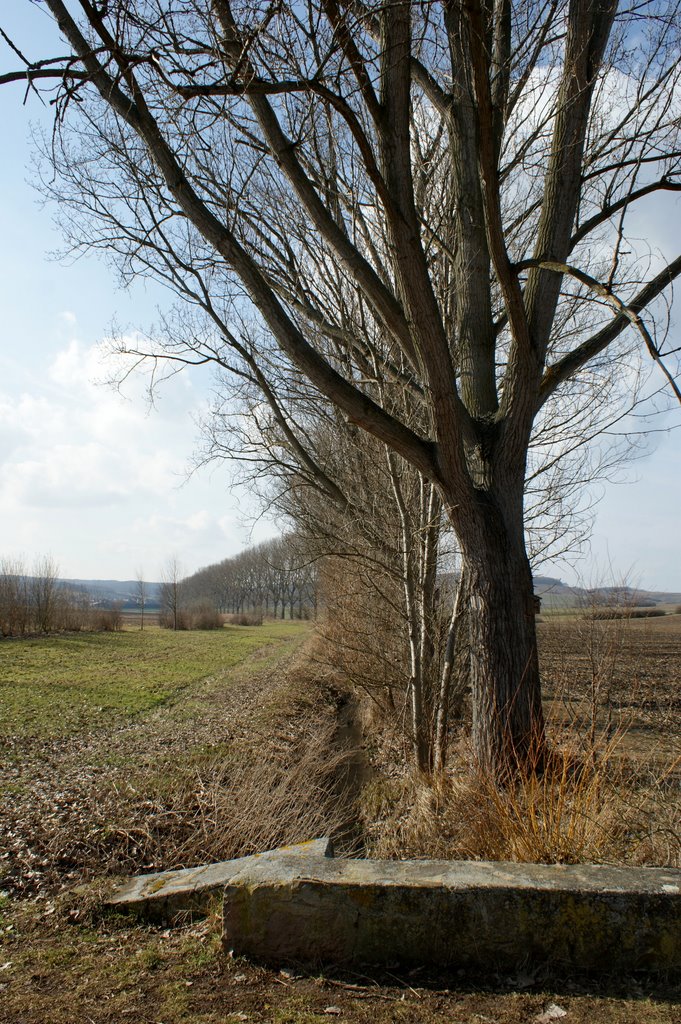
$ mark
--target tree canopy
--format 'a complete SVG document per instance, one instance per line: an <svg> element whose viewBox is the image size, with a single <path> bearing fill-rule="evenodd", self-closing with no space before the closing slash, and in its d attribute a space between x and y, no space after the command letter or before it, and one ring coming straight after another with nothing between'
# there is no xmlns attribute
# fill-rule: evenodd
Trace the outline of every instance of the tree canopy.
<svg viewBox="0 0 681 1024"><path fill-rule="evenodd" d="M635 391L638 352L648 353L678 398L673 355L665 356L663 302L681 269L681 255L664 262L630 232L631 213L652 194L673 201L681 186L679 3L619 4L614 0L447 0L443 3L231 0L44 0L65 41L67 53L24 56L24 42L13 42L19 68L1 77L52 92L56 118L44 188L61 202L67 234L76 248L102 248L125 277L148 273L168 283L196 311L155 341L155 354L180 363L211 361L238 379L255 382L287 431L286 406L276 397L277 374L292 374L417 470L436 490L459 541L471 592L470 634L475 742L481 765L499 771L543 745L543 731L530 572L524 538L523 495L537 457L550 465L566 447L591 437L608 416L616 390ZM297 431L287 439L321 482L326 476Z"/></svg>

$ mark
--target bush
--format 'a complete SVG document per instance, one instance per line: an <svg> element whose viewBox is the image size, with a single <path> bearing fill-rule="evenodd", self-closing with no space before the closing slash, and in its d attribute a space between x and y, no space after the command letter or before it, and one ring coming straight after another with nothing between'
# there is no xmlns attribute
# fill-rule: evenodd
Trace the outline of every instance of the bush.
<svg viewBox="0 0 681 1024"><path fill-rule="evenodd" d="M611 620L647 618L664 616L666 614L664 610L656 607L651 608L650 607L633 609L623 608L598 608L590 610L583 615L583 619L599 621Z"/></svg>
<svg viewBox="0 0 681 1024"><path fill-rule="evenodd" d="M98 609L93 613L92 620L92 627L95 631L108 632L116 632L122 630L122 624L121 603L115 603L109 608L104 608Z"/></svg>
<svg viewBox="0 0 681 1024"><path fill-rule="evenodd" d="M189 627L185 610L179 610L175 613L168 610L162 610L159 614L159 626L166 629L187 630Z"/></svg>
<svg viewBox="0 0 681 1024"><path fill-rule="evenodd" d="M222 616L217 609L211 602L206 600L197 602L190 607L187 612L188 628L194 630L202 630L221 629L223 625L223 620Z"/></svg>
<svg viewBox="0 0 681 1024"><path fill-rule="evenodd" d="M176 612L168 609L162 611L159 616L159 625L163 628L181 630L201 630L220 629L223 625L223 617L211 602L207 601L198 601L186 607L179 608Z"/></svg>

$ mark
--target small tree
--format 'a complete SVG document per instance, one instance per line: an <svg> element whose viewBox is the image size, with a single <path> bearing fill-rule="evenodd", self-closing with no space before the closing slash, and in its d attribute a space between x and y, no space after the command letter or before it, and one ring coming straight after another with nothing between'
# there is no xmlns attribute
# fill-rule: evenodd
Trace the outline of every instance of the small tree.
<svg viewBox="0 0 681 1024"><path fill-rule="evenodd" d="M55 614L57 609L58 597L58 585L59 569L54 560L49 556L43 556L35 562L29 585L30 605L34 627L40 632L47 633L55 628L56 622Z"/></svg>
<svg viewBox="0 0 681 1024"><path fill-rule="evenodd" d="M4 557L0 561L0 634L6 636L15 636L24 634L30 627L30 613L29 582L23 560Z"/></svg>
<svg viewBox="0 0 681 1024"><path fill-rule="evenodd" d="M183 582L180 564L176 556L172 556L167 562L161 574L160 602L161 608L161 624L174 630L185 629L183 610L184 595L183 590Z"/></svg>
<svg viewBox="0 0 681 1024"><path fill-rule="evenodd" d="M147 593L147 586L144 577L143 569L138 569L136 579L135 597L137 606L139 608L140 626L140 630L144 630L144 617Z"/></svg>

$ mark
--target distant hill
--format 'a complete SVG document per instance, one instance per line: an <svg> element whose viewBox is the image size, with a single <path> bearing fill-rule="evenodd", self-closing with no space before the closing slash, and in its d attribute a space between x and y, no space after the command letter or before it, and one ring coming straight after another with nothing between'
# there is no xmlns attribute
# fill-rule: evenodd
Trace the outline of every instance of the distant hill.
<svg viewBox="0 0 681 1024"><path fill-rule="evenodd" d="M541 595L543 608L577 607L592 604L618 604L643 607L661 604L681 604L681 592L657 592L628 587L600 587L588 589L568 586L559 579L537 575L534 579L535 594Z"/></svg>
<svg viewBox="0 0 681 1024"><path fill-rule="evenodd" d="M122 602L124 608L133 608L138 606L138 598L139 584L137 580L128 581L102 580L61 579L60 583L85 591L89 594L95 604L109 604L113 602ZM145 581L145 604L147 608L159 607L160 583Z"/></svg>

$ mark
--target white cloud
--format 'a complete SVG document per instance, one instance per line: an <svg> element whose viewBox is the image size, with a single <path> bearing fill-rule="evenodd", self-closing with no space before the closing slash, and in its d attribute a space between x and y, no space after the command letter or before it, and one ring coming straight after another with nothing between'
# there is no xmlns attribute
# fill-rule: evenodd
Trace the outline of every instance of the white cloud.
<svg viewBox="0 0 681 1024"><path fill-rule="evenodd" d="M89 507L107 505L124 501L127 496L127 489L116 475L107 474L105 468L106 457L100 445L91 442L79 445L61 444L52 444L38 457L25 459L10 466L3 482L3 493L18 505L48 508L71 507Z"/></svg>
<svg viewBox="0 0 681 1024"><path fill-rule="evenodd" d="M0 518L3 528L0 554L53 552L66 576L133 576L137 565L147 565L149 577L175 551L188 572L203 564L221 559L241 547L248 537L229 513L227 474L196 475L185 483L195 438L194 415L201 396L193 381L180 375L166 383L154 408L149 409L142 380L131 379L127 397L97 382L112 375L112 359L105 344L86 346L74 337L53 356L41 381L34 379L22 394L0 393Z"/></svg>

